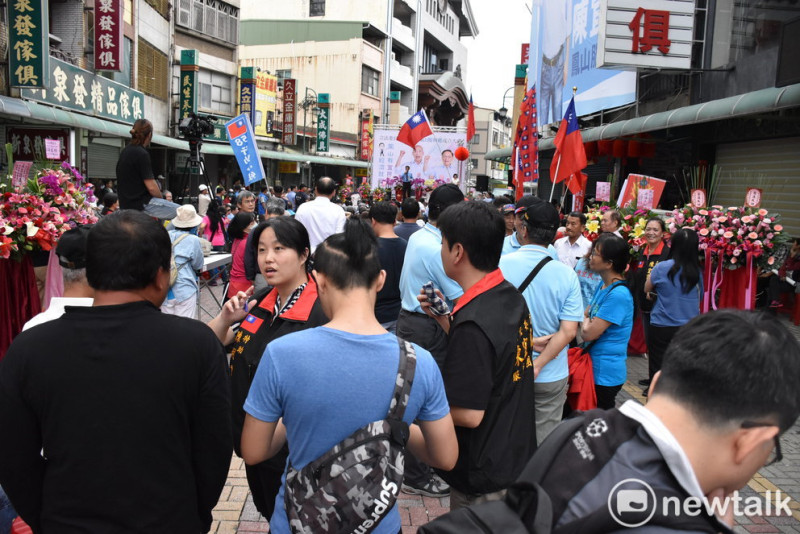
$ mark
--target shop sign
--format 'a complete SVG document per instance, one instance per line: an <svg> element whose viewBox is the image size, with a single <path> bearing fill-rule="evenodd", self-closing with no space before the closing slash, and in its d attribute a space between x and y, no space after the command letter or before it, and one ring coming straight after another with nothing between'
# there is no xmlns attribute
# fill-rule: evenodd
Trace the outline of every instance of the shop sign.
<svg viewBox="0 0 800 534"><path fill-rule="evenodd" d="M364 168L356 168L355 171L355 176L358 177L363 177L365 178L369 176L368 171L368 169ZM362 181L362 182L366 183L363 181Z"/></svg>
<svg viewBox="0 0 800 534"><path fill-rule="evenodd" d="M299 162L287 161L278 161L278 172L288 174L295 174L299 173Z"/></svg>
<svg viewBox="0 0 800 534"><path fill-rule="evenodd" d="M197 50L182 50L181 53L180 73L181 77L180 90L180 119L187 118L192 113L197 113L197 80L199 69L199 55Z"/></svg>
<svg viewBox="0 0 800 534"><path fill-rule="evenodd" d="M108 119L130 124L144 117L144 94L122 84L92 73L55 58L50 58L50 86L46 89L21 89L21 98L42 102L100 118Z"/></svg>
<svg viewBox="0 0 800 534"><path fill-rule="evenodd" d="M248 116L252 124L256 124L255 117L255 107L254 103L255 91L255 67L240 67L240 83L239 106L239 112Z"/></svg>
<svg viewBox="0 0 800 534"><path fill-rule="evenodd" d="M371 109L364 109L362 113L361 133L360 152L360 160L369 161L371 157L373 133L373 114Z"/></svg>
<svg viewBox="0 0 800 534"><path fill-rule="evenodd" d="M122 0L97 0L95 4L94 43L95 71L122 71L123 67L123 6Z"/></svg>
<svg viewBox="0 0 800 534"><path fill-rule="evenodd" d="M12 154L14 161L31 161L47 159L54 159L63 161L68 159L69 151L69 130L62 129L17 128L6 128L6 137L12 148ZM59 143L58 156L50 158L47 154L47 140Z"/></svg>
<svg viewBox="0 0 800 534"><path fill-rule="evenodd" d="M254 118L253 123L255 130L256 136L274 137L274 125L277 106L277 76L264 73L257 73L256 80Z"/></svg>
<svg viewBox="0 0 800 534"><path fill-rule="evenodd" d="M531 43L523 43L521 46L521 64L529 64L530 44Z"/></svg>
<svg viewBox="0 0 800 534"><path fill-rule="evenodd" d="M624 67L690 69L694 24L695 0L600 0L600 21L596 67ZM581 0L588 4L590 0Z"/></svg>
<svg viewBox="0 0 800 534"><path fill-rule="evenodd" d="M228 137L226 133L225 124L232 118L225 116L216 116L216 121L211 121L214 127L214 133L203 137L203 140L207 141L211 141L228 142Z"/></svg>
<svg viewBox="0 0 800 534"><path fill-rule="evenodd" d="M283 130L281 143L284 145L294 145L296 141L295 133L296 121L296 79L284 79L283 84L284 93L283 96Z"/></svg>
<svg viewBox="0 0 800 534"><path fill-rule="evenodd" d="M47 87L49 80L49 36L48 3L41 0L9 0L6 5L8 11L7 15L9 34L9 62L10 86L19 87Z"/></svg>
<svg viewBox="0 0 800 534"><path fill-rule="evenodd" d="M319 110L319 114L317 118L317 140L316 144L317 148L317 152L329 152L330 118L330 94L324 93L319 93L317 103Z"/></svg>

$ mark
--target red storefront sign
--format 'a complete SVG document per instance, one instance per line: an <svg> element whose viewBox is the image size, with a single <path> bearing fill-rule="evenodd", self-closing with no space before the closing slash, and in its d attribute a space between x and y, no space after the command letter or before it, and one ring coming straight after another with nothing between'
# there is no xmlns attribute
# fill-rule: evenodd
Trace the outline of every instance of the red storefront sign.
<svg viewBox="0 0 800 534"><path fill-rule="evenodd" d="M296 79L284 79L283 84L283 120L282 145L295 145L296 104Z"/></svg>
<svg viewBox="0 0 800 534"><path fill-rule="evenodd" d="M366 109L362 111L361 133L360 158L365 161L369 161L371 158L373 131L373 119L372 110Z"/></svg>
<svg viewBox="0 0 800 534"><path fill-rule="evenodd" d="M122 71L123 67L123 5L122 0L96 0L95 4L94 39L95 70L102 71Z"/></svg>
<svg viewBox="0 0 800 534"><path fill-rule="evenodd" d="M528 43L523 43L521 46L521 59L520 63L523 64L528 64L529 62L529 58L530 44Z"/></svg>
<svg viewBox="0 0 800 534"><path fill-rule="evenodd" d="M50 158L60 161L64 161L69 159L70 148L69 143L69 130L58 129L12 128L7 128L6 133L6 139L12 146L14 161L31 161L47 159L45 139L60 140L60 158Z"/></svg>

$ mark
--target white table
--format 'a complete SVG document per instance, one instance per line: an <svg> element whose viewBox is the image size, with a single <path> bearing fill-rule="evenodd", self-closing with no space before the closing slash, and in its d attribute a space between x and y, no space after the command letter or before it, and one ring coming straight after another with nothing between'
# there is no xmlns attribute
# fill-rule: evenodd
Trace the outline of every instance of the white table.
<svg viewBox="0 0 800 534"><path fill-rule="evenodd" d="M210 281L222 279L223 269L220 269L217 273L207 280L199 276L198 283L197 310L197 317L202 320L200 312L202 310L213 318L221 309L222 303L210 288ZM204 256L203 265L199 272L208 272L217 268L223 268L232 263L232 255L229 253L216 253L212 252L209 256ZM202 290L208 288L208 292L216 303L217 307L213 314L201 307L201 294ZM225 296L223 293L223 301Z"/></svg>

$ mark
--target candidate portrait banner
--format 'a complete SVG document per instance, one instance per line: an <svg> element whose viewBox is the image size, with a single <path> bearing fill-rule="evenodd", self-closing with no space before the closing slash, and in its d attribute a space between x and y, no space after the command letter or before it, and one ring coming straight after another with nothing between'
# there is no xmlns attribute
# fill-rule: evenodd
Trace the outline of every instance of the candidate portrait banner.
<svg viewBox="0 0 800 534"><path fill-rule="evenodd" d="M407 165L414 181L414 187L425 186L435 187L445 183L456 183L462 191L466 192L467 162L459 162L454 155L456 148L466 145L466 132L444 132L433 129L433 135L423 138L413 150L407 145L396 140L400 129L375 125L373 130L372 151L372 174L371 187L391 187L402 182L401 176Z"/></svg>

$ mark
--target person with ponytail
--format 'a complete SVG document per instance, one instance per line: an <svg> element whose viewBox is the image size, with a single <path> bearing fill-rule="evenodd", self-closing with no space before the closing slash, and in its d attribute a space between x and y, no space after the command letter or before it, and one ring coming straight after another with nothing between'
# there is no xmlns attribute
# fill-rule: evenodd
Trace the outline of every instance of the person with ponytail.
<svg viewBox="0 0 800 534"><path fill-rule="evenodd" d="M289 217L277 217L260 224L251 232L257 255L258 266L271 288L250 296L252 289L237 292L223 307L219 315L208 323L223 344L232 346L230 354L232 420L234 433L234 451L242 457L240 445L245 413L243 407L252 381L266 348L277 339L290 333L318 326L328 322L319 301L316 283L308 271L308 263L310 246L308 233L301 223ZM272 514L289 450L285 448L270 460L244 466L256 509L267 518ZM254 213L241 213L236 215L254 221ZM244 248L245 239L239 237L238 244Z"/></svg>
<svg viewBox="0 0 800 534"><path fill-rule="evenodd" d="M677 330L699 314L699 306L703 289L698 254L698 237L696 231L689 229L681 229L671 237L669 259L657 264L650 273L645 284L645 290L648 300L658 296L650 316L650 324L648 346L649 367L651 380L656 372L660 371L665 351Z"/></svg>
<svg viewBox="0 0 800 534"><path fill-rule="evenodd" d="M242 434L241 448L246 464L259 464L288 442L290 464L297 470L318 458L357 429L386 417L397 377L400 350L397 338L382 327L374 313L376 297L385 279L379 260L377 239L365 220L351 219L346 222L344 232L330 236L316 248L313 273L323 310L331 320L322 326L287 335L267 345L245 405L246 417ZM458 451L455 433L439 369L429 352L413 344L417 356L412 386L403 419L410 425L409 450L431 465L446 469L454 467ZM274 512L270 520L270 533L290 533L282 489L276 500ZM396 505L374 529L373 533L398 533L402 527ZM341 500L349 499L347 495L336 495Z"/></svg>
<svg viewBox="0 0 800 534"><path fill-rule="evenodd" d="M146 149L150 144L153 133L152 123L146 119L138 119L130 131L132 138L130 142L122 151L117 162L116 171L120 209L133 209L142 211L152 198L163 198L154 176L149 154Z"/></svg>

